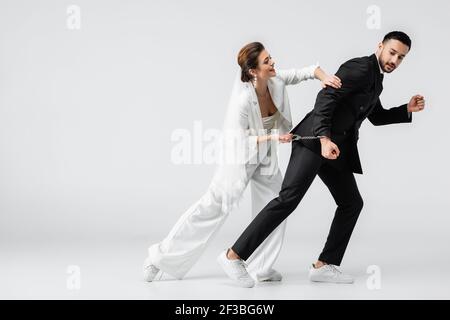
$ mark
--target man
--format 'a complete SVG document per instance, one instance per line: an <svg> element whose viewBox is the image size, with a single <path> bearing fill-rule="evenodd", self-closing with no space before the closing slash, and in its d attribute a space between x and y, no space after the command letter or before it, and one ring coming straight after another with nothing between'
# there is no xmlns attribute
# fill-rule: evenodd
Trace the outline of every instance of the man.
<svg viewBox="0 0 450 320"><path fill-rule="evenodd" d="M245 288L254 286L254 282L247 272L244 263L269 234L294 211L317 175L327 186L337 205L335 214L324 249L309 271L310 281L342 283L353 283L353 277L344 274L337 268L341 263L353 230L363 206L363 202L354 177L354 173L363 174L357 149L358 131L363 121L367 118L376 126L397 123L408 123L412 121L411 113L423 110L425 105L424 97L420 95L413 96L408 104L387 110L382 107L379 97L383 89L382 84L384 74L393 72L398 67L411 49L411 40L404 32L394 31L387 34L379 45L376 53L370 56L352 59L342 64L336 74L342 81L342 87L338 89L327 87L318 93L314 108L290 133L302 136L314 136L319 138L311 140L293 141L291 156L279 196L271 201L255 218L231 248L220 255L218 261L229 277Z"/></svg>

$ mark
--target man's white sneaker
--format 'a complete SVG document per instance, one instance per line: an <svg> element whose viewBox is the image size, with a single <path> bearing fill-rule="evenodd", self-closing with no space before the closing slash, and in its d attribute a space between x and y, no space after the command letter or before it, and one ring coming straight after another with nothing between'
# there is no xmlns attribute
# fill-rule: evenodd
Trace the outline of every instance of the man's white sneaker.
<svg viewBox="0 0 450 320"><path fill-rule="evenodd" d="M220 264L222 268L228 276L230 278L238 285L242 287L249 288L253 287L255 284L255 282L248 272L247 273L245 262L239 259L231 260L227 258L227 250L223 251L217 258L218 263Z"/></svg>
<svg viewBox="0 0 450 320"><path fill-rule="evenodd" d="M280 281L282 280L282 275L277 271L273 269L270 269L268 272L258 273L256 275L257 280L260 282Z"/></svg>
<svg viewBox="0 0 450 320"><path fill-rule="evenodd" d="M317 282L342 283L347 283L349 284L354 282L354 278L349 275L344 274L334 265L328 264L318 268L311 266L309 273L309 277L310 281Z"/></svg>
<svg viewBox="0 0 450 320"><path fill-rule="evenodd" d="M144 280L148 282L152 282L156 277L160 270L160 269L153 265L151 263L148 258L144 260L143 271Z"/></svg>

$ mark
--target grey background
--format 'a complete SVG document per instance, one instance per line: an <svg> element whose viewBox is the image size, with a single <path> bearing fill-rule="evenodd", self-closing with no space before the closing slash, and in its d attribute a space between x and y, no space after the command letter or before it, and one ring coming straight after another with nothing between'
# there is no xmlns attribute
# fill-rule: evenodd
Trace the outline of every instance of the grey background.
<svg viewBox="0 0 450 320"><path fill-rule="evenodd" d="M172 132L181 128L193 131L194 121L201 121L204 129L221 127L227 101L237 67L236 54L249 41L262 41L275 60L277 68L303 67L319 61L323 69L333 74L344 61L354 57L372 54L386 32L397 29L407 32L413 40L412 50L398 70L385 77L382 101L385 108L407 103L413 94L423 94L427 100L426 111L413 115L413 124L378 127L363 123L359 144L365 174L356 178L366 204L343 262L362 277L368 265L375 264L393 273L392 284L396 282L395 271L404 268L411 271L403 282L414 281L413 290L380 291L379 296L365 296L364 281L359 291L348 291L348 297L388 298L393 297L450 297L450 280L443 267L449 260L449 211L448 120L450 113L447 102L448 62L449 3L444 1L322 1L318 2L276 1L10 1L0 0L0 216L1 276L5 284L0 291L2 298L35 297L87 298L110 297L161 298L184 297L178 287L172 291L163 286L158 294L139 283L141 261L146 256L146 247L164 237L181 214L206 191L214 169L213 165L177 165L171 162ZM286 245L280 257L280 266L285 266L295 279L296 271L305 270L322 249L334 210L334 202L318 178L300 205L289 218ZM250 201L248 189L241 205L229 218L198 268L198 280L203 278L202 268L223 277L213 259L219 250L231 244L250 221ZM294 124L298 123L312 107L320 86L318 81L309 81L289 88ZM137 287L114 295L107 290L109 277L104 272L113 266L119 268L124 285L131 277ZM65 288L65 267L70 264L81 265L84 288L75 295ZM81 7L81 30L69 30L66 25L68 5ZM366 26L369 5L377 5L381 10L381 28L373 31ZM255 298L299 298L293 293L273 290ZM429 282L429 263L435 263L442 276L437 275L432 290L425 291ZM290 155L290 145L281 147L281 166L283 173ZM41 282L37 283L25 277L31 262Z"/></svg>

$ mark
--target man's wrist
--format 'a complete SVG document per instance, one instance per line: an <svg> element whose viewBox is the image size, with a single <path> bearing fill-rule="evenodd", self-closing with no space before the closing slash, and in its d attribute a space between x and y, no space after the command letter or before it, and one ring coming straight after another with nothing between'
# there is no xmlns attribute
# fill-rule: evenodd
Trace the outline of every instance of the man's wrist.
<svg viewBox="0 0 450 320"><path fill-rule="evenodd" d="M320 140L321 143L325 143L331 141L331 139L327 136L322 136L321 135Z"/></svg>
<svg viewBox="0 0 450 320"><path fill-rule="evenodd" d="M412 116L412 112L409 107L409 104L406 105L406 109L408 117L409 118L413 117Z"/></svg>

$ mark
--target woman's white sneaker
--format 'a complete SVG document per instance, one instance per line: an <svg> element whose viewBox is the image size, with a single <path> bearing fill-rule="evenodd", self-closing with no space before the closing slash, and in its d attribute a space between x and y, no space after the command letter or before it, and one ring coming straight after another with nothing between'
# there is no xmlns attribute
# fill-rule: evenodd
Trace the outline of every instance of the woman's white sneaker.
<svg viewBox="0 0 450 320"><path fill-rule="evenodd" d="M242 287L249 288L253 287L255 284L255 282L248 272L247 273L245 262L239 259L231 260L227 258L227 250L223 251L217 258L218 262L229 278L233 280L236 284Z"/></svg>
<svg viewBox="0 0 450 320"><path fill-rule="evenodd" d="M144 261L143 270L143 272L144 280L148 282L152 282L156 277L160 270L160 269L153 265L151 263L148 258Z"/></svg>
<svg viewBox="0 0 450 320"><path fill-rule="evenodd" d="M266 272L258 273L256 275L257 280L260 282L280 281L282 280L282 275L277 271L273 269L270 269L270 270Z"/></svg>
<svg viewBox="0 0 450 320"><path fill-rule="evenodd" d="M349 284L354 282L354 278L341 272L335 265L328 264L318 268L311 266L309 273L309 277L310 281L317 282L340 283L347 283Z"/></svg>

